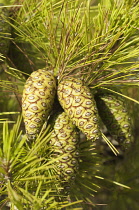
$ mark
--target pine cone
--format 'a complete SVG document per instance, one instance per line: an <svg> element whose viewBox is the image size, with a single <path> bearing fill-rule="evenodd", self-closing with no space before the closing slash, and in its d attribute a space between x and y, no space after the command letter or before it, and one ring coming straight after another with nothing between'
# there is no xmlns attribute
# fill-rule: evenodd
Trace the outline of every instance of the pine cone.
<svg viewBox="0 0 139 210"><path fill-rule="evenodd" d="M125 147L127 146L127 144L131 142L132 135L131 134L131 120L129 116L129 114L127 110L127 105L123 97L120 96L116 94L106 92L105 94L104 92L102 93L103 92L96 94L95 98L98 109L99 114L103 122L106 126L110 134L121 144Z"/></svg>
<svg viewBox="0 0 139 210"><path fill-rule="evenodd" d="M9 13L8 9L4 7L0 7L0 53L4 55L5 56L7 55L9 48L10 39L8 38L12 35L10 34L11 32L11 28L8 22L5 21L7 21L9 17ZM0 6L3 6L3 4L0 4Z"/></svg>
<svg viewBox="0 0 139 210"><path fill-rule="evenodd" d="M37 137L36 136L36 134L38 134L44 122L48 117L50 113L51 109L53 105L56 89L56 83L55 79L51 73L46 70L42 69L39 69L31 74L29 78L27 80L24 88L22 100L22 105L23 115L25 126L26 132L28 136L29 139Z"/></svg>
<svg viewBox="0 0 139 210"><path fill-rule="evenodd" d="M94 98L90 91L88 87L84 86L82 81L78 79L70 78L67 79L69 80L64 80L59 84L58 89L58 96L60 104L73 122L87 137L87 139L92 139L94 140L99 139L100 132L99 134L98 117L97 110Z"/></svg>
<svg viewBox="0 0 139 210"><path fill-rule="evenodd" d="M52 147L52 157L55 158L61 157L60 159L56 161L57 163L57 170L58 176L63 182L64 186L68 187L75 180L76 174L78 170L79 164L79 154L78 147L79 139L79 135L76 127L69 118L67 114L64 112L60 114L59 114L55 122L54 129L52 133L51 139L50 143Z"/></svg>

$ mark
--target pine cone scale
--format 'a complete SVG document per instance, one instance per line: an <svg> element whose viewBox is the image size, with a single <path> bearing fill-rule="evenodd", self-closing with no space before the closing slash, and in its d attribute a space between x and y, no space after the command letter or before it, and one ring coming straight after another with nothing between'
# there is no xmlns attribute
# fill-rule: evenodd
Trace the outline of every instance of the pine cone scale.
<svg viewBox="0 0 139 210"><path fill-rule="evenodd" d="M29 135L34 133L34 137L39 132L41 128L44 121L45 119L46 121L50 111L53 103L56 90L56 83L55 79L51 73L46 70L44 70L40 69L34 72L33 72L26 82L25 87L23 92L22 103L23 116L25 124L26 131Z"/></svg>
<svg viewBox="0 0 139 210"><path fill-rule="evenodd" d="M128 145L126 144L132 141L131 136L132 131L131 130L131 120L127 111L127 107L125 102L122 97L112 93L105 93L101 92L101 93L98 92L95 97L99 113L102 120L106 126L111 135L115 138L125 147Z"/></svg>
<svg viewBox="0 0 139 210"><path fill-rule="evenodd" d="M67 114L64 112L60 114L59 114L55 122L54 129L53 133L52 134L50 143L52 147L52 157L56 158L59 157L61 158L55 162L57 162L57 173L59 176L59 178L63 180L66 187L66 183L71 185L72 184L72 180L74 180L78 169L79 159L78 161L79 156L78 147L78 141L79 137L75 126L69 118Z"/></svg>
<svg viewBox="0 0 139 210"><path fill-rule="evenodd" d="M61 105L70 118L73 122L82 132L86 134L88 139L98 139L100 134L99 131L99 128L97 121L98 120L94 121L94 119L98 118L96 105L92 95L88 87L84 86L82 81L77 79L71 78L70 77L68 81L64 81L59 84L58 91L58 95ZM70 90L70 95L66 95L65 93L67 89ZM94 130L98 131L98 133L94 133L93 130ZM78 95L74 94L77 90Z"/></svg>

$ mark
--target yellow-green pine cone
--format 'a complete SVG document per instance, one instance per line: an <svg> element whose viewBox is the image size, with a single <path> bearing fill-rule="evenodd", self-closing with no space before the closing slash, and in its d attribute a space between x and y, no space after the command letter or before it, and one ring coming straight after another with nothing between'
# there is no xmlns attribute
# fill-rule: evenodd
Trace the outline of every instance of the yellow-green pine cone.
<svg viewBox="0 0 139 210"><path fill-rule="evenodd" d="M36 136L40 131L44 122L48 117L52 108L56 91L56 81L53 75L48 71L44 69L39 69L31 74L29 78L28 78L24 87L22 101L22 109L26 132L28 136L29 139L33 139L37 137Z"/></svg>
<svg viewBox="0 0 139 210"><path fill-rule="evenodd" d="M98 121L98 115L95 101L92 94L91 95L90 89L86 86L84 86L82 80L79 79L69 78L66 80L64 80L59 84L58 89L58 96L60 104L73 122L87 137L87 139L91 139L94 140L99 139L100 134L99 130Z"/></svg>
<svg viewBox="0 0 139 210"><path fill-rule="evenodd" d="M50 144L52 147L52 158L58 158L60 159L56 161L57 165L57 170L58 176L61 181L61 185L63 186L63 184L66 188L70 187L72 183L74 183L75 178L78 171L79 163L79 152L78 148L79 138L79 134L76 127L65 112L61 112L63 113L59 114L55 122L54 127L51 138Z"/></svg>
<svg viewBox="0 0 139 210"><path fill-rule="evenodd" d="M125 147L129 146L127 145L132 141L131 120L128 111L127 105L124 98L116 94L105 92L107 93L102 92L104 93L101 92L101 94L96 94L95 98L98 109L99 114L103 122L106 126L109 132L119 143Z"/></svg>
<svg viewBox="0 0 139 210"><path fill-rule="evenodd" d="M0 53L4 55L5 56L7 55L9 48L10 39L9 38L11 35L11 28L8 22L5 22L8 20L9 16L9 12L7 8L3 7L5 5L1 4L0 5Z"/></svg>

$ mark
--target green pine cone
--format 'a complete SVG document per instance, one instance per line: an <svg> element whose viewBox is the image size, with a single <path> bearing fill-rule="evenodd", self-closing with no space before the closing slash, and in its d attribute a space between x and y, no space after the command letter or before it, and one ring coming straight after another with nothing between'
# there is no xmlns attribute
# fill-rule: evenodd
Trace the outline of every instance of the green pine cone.
<svg viewBox="0 0 139 210"><path fill-rule="evenodd" d="M123 97L120 96L116 94L105 92L101 92L97 94L96 94L95 98L98 109L99 114L103 122L106 126L109 132L119 143L125 147L127 147L128 143L130 143L132 138L131 125L131 120L129 116L129 114L127 110L127 105Z"/></svg>
<svg viewBox="0 0 139 210"><path fill-rule="evenodd" d="M50 113L53 104L56 91L56 81L53 75L48 71L43 69L39 69L31 74L29 78L28 78L24 87L22 101L22 109L25 126L26 132L28 136L29 139L36 138L36 135L39 133L42 126L44 122L48 117Z"/></svg>
<svg viewBox="0 0 139 210"><path fill-rule="evenodd" d="M58 89L58 96L60 104L73 122L87 137L87 139L91 139L94 140L99 139L100 134L99 130L98 121L98 117L96 105L95 101L88 87L84 86L82 81L78 79L70 78L67 79L69 80L64 80L59 84Z"/></svg>
<svg viewBox="0 0 139 210"><path fill-rule="evenodd" d="M54 130L53 130L50 143L52 147L52 157L54 158L58 158L60 159L56 161L57 165L57 171L59 179L61 180L64 185L65 186L70 188L71 184L74 182L76 175L78 171L79 163L79 153L78 148L79 138L79 134L76 127L65 112L61 112L63 113L59 114L55 122L54 126ZM62 156L61 157L61 158L58 157Z"/></svg>
<svg viewBox="0 0 139 210"><path fill-rule="evenodd" d="M10 39L8 38L12 35L10 34L11 32L11 28L8 22L5 22L8 20L9 16L9 12L7 8L3 7L2 8L3 4L0 4L0 53L4 55L5 56L7 55L9 48Z"/></svg>

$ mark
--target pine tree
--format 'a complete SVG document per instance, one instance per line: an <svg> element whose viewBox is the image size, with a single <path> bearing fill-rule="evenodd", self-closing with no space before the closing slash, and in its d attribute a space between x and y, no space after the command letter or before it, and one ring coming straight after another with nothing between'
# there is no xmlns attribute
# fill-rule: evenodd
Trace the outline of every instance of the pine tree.
<svg viewBox="0 0 139 210"><path fill-rule="evenodd" d="M133 105L133 101L138 105L139 101L135 99L129 91L138 86L139 50L139 40L138 36L139 22L139 3L134 0L79 0L75 1L71 0L12 0L8 1L2 0L0 7L1 12L0 17L0 58L0 106L0 123L0 182L1 186L0 197L0 208L14 210L30 209L34 210L47 209L91 209L98 205L94 195L99 198L105 187L112 193L115 188L117 193L119 189L123 189L130 194L130 182L128 185L128 178L118 171L118 163L122 167L124 161L118 162L119 152L125 157L132 153L132 148L135 143L133 132L136 120ZM105 126L110 134L111 138L106 135ZM128 150L123 142L129 143ZM111 161L117 164L115 169ZM43 91L39 88L43 83ZM124 105L127 112L123 112ZM114 208L111 203L109 209ZM113 145L114 140L118 146ZM28 118L28 112L32 117ZM122 173L125 173L123 165ZM50 75L51 81L47 80ZM36 75L38 71L42 74ZM48 93L45 98L46 89ZM32 92L27 91L28 87ZM124 137L124 142L120 140ZM123 206L127 205L119 202ZM132 107L131 111L128 107Z"/></svg>

